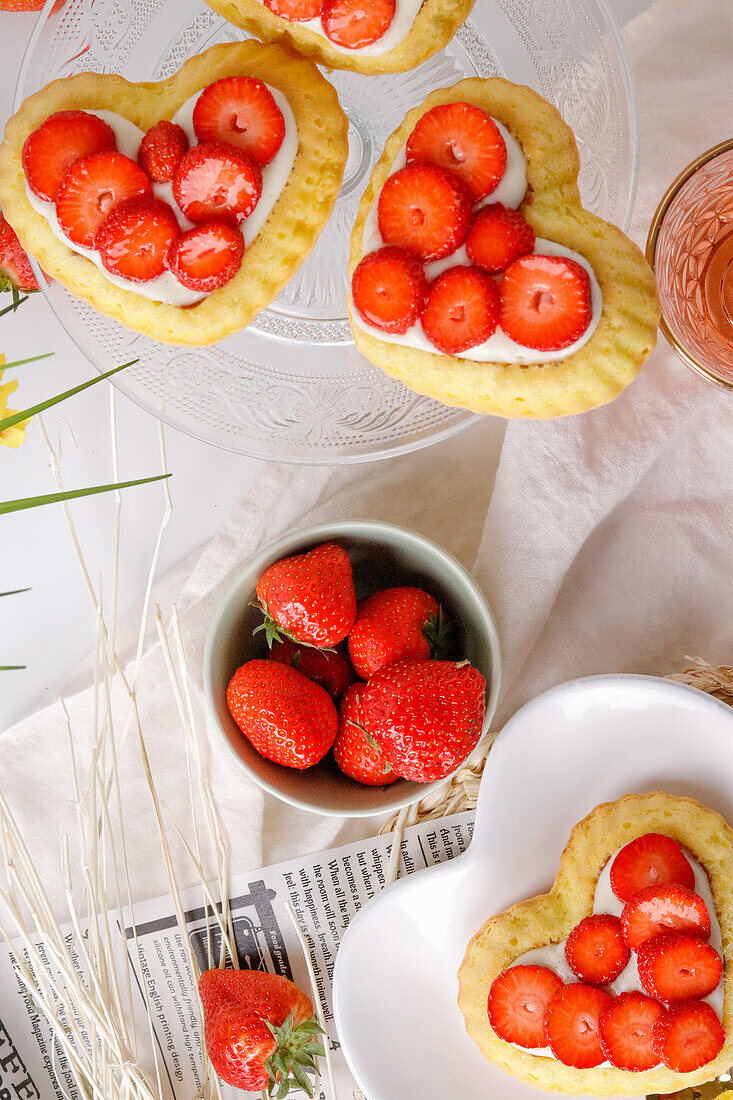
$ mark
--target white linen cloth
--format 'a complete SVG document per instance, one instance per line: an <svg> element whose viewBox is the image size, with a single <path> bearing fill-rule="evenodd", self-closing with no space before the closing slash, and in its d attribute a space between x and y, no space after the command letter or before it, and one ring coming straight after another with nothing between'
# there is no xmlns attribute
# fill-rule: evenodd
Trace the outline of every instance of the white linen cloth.
<svg viewBox="0 0 733 1100"><path fill-rule="evenodd" d="M496 612L503 644L504 680L496 727L536 692L568 678L600 672L637 671L663 674L681 668L687 653L729 663L733 638L733 398L691 373L660 338L660 345L640 377L614 404L586 415L548 423L485 421L458 437L414 455L360 467L319 469L271 465L261 474L213 541L157 584L153 599L166 611L176 601L189 654L194 702L202 730L206 724L200 669L205 633L213 611L240 563L281 532L329 519L363 517L386 519L417 529L447 547L472 569ZM730 135L733 10L729 0L663 0L625 29L638 86L641 127L641 182L632 235L642 245L653 210L667 185L694 155ZM0 736L0 784L18 815L54 902L63 902L57 839L61 820L70 821L70 774L65 731L57 707L51 705ZM213 783L233 853L233 871L241 871L376 831L379 821L347 823L294 810L264 794L237 769L211 729L209 753ZM140 708L152 763L164 800L185 819L182 734L153 632L140 689ZM166 892L166 879L131 738L122 759L133 885L139 899ZM92 726L89 666L72 677L64 692L77 730L85 736ZM133 657L136 616L120 629L121 652ZM128 712L121 692L117 697L120 728ZM194 877L181 857L181 886Z"/></svg>

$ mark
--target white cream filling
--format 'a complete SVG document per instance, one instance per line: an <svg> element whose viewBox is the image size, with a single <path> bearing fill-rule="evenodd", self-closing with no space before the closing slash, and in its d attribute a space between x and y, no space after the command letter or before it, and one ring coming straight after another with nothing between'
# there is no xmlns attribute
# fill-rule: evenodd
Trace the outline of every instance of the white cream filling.
<svg viewBox="0 0 733 1100"><path fill-rule="evenodd" d="M571 249L542 238L536 238L534 254L561 256L574 260L588 272L590 278L592 316L589 326L580 338L567 347L557 351L542 352L520 345L498 328L487 341L461 353L456 357L473 361L515 364L543 363L564 360L580 350L591 338L600 320L603 306L602 291L592 268L586 258ZM527 191L526 161L519 143L499 120L493 119L504 139L507 150L507 164L505 173L496 189L477 204L476 209L498 202L513 209L518 209ZM403 334L389 334L367 323L352 305L352 320L358 327L383 342L411 347L432 354L441 354L426 335L419 320ZM378 227L378 197L371 207L365 220L361 250L365 256L385 245ZM444 271L456 265L470 266L465 246L461 246L450 256L425 266L426 276L430 282ZM404 145L392 164L391 175L406 165L406 154Z"/></svg>
<svg viewBox="0 0 733 1100"><path fill-rule="evenodd" d="M553 971L567 984L576 984L579 980L570 967L565 956L565 940L560 943L547 945L527 952L515 960L512 965L534 965L543 966ZM684 853L695 874L694 890L703 900L708 908L711 924L711 934L708 942L718 953L722 953L722 935L714 901L707 874L703 868L688 852ZM593 913L620 917L625 905L614 895L610 883L611 866L620 848L608 861L600 873L594 897ZM615 997L625 992L638 991L646 994L639 978L636 953L632 952L631 960L620 976L606 987ZM723 976L717 988L705 999L712 1007L722 1021L724 1000ZM541 1048L521 1048L527 1053L547 1058L556 1059L549 1047ZM601 1067L611 1067L611 1062L604 1061Z"/></svg>
<svg viewBox="0 0 733 1100"><path fill-rule="evenodd" d="M186 289L169 270L151 281L141 283L116 276L104 267L98 250L84 248L69 240L59 224L55 204L38 198L26 182L26 195L33 208L46 219L54 235L73 251L88 258L112 284L151 300L180 307L195 305L209 295ZM298 150L298 135L294 114L282 90L267 85L283 115L285 123L285 137L274 159L262 169L262 193L254 211L240 226L246 247L249 247L265 223L289 176ZM118 151L136 161L144 131L124 117L108 110L87 110L109 124L115 134ZM192 146L198 143L193 127L193 112L201 90L183 104L172 120L184 129ZM193 223L186 219L174 199L172 184L152 183L154 194L171 206L183 230L191 228Z"/></svg>
<svg viewBox="0 0 733 1100"><path fill-rule="evenodd" d="M345 55L379 56L388 52L398 46L408 35L425 0L396 0L394 18L385 33L374 43L355 49L344 48L332 41L325 33L320 16L306 21L291 21L294 25L306 28L325 39L333 49Z"/></svg>

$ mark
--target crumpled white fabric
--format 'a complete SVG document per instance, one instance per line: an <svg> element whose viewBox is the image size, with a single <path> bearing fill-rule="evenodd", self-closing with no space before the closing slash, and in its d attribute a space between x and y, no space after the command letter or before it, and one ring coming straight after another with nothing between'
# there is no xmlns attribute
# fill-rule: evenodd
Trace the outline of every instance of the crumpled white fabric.
<svg viewBox="0 0 733 1100"><path fill-rule="evenodd" d="M691 373L663 341L637 381L612 405L583 416L547 423L510 423L488 419L455 439L416 454L370 465L333 470L270 465L257 479L214 540L158 583L153 596L166 614L176 601L189 655L194 701L201 729L207 728L200 669L204 638L214 608L242 561L282 532L329 519L370 516L413 527L443 544L473 570L496 612L503 644L504 679L496 726L536 692L569 678L600 672L631 671L664 674L682 668L686 653L729 663L733 638L733 398ZM666 186L697 153L730 135L730 59L733 55L733 12L729 0L663 0L625 29L638 85L641 126L641 184L632 234L643 245L651 215ZM58 849L59 824L71 821L71 786L65 729L54 705L28 718L0 738L0 784L17 813L54 903L63 898ZM380 821L342 822L297 811L262 793L237 767L210 728L209 757L214 787L231 847L236 872L377 831ZM162 797L185 824L187 788L183 775L181 728L152 630L139 694L144 733ZM166 880L132 737L121 754L133 890L140 899L166 892ZM63 690L82 748L93 724L88 663ZM132 658L137 620L133 615L120 628L121 652ZM128 710L122 692L115 692L117 724L121 730ZM182 886L195 879L180 850L176 850Z"/></svg>

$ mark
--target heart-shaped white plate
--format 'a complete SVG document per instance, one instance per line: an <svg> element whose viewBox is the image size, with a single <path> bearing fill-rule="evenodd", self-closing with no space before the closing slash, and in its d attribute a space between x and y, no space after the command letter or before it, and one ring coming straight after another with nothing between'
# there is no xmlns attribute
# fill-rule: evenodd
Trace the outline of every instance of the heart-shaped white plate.
<svg viewBox="0 0 733 1100"><path fill-rule="evenodd" d="M522 708L505 726L491 752L481 785L473 842L463 857L399 881L362 910L346 933L337 958L334 982L335 1017L344 1053L355 1077L368 1100L528 1100L544 1094L487 1063L467 1035L457 1004L457 972L469 939L488 917L550 888L572 827L597 805L628 793L658 790L693 797L733 821L733 709L694 688L651 677L614 675L575 680L546 692Z"/></svg>

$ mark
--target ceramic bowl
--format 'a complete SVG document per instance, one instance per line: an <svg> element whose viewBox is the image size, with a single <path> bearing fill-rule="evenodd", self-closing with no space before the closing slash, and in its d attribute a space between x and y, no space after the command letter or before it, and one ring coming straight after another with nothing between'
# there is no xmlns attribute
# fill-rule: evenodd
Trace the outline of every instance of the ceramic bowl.
<svg viewBox="0 0 733 1100"><path fill-rule="evenodd" d="M488 731L496 706L500 682L500 648L495 620L482 592L465 568L450 554L417 533L390 524L367 520L355 520L320 525L292 533L269 545L244 566L216 609L206 639L203 674L205 695L213 722L237 762L262 788L286 802L319 814L347 817L363 817L394 811L434 790L441 783L417 784L401 780L383 789L358 785L340 772L329 758L310 770L300 771L283 767L260 756L242 734L230 714L226 702L227 686L236 669L250 659L267 656L264 632L253 635L253 630L262 620L261 612L252 604L258 579L267 567L281 558L304 552L325 541L336 541L346 549L351 559L357 598L382 588L407 584L425 588L439 600L449 618L457 624L456 655L469 660L487 680L487 705L482 736Z"/></svg>

